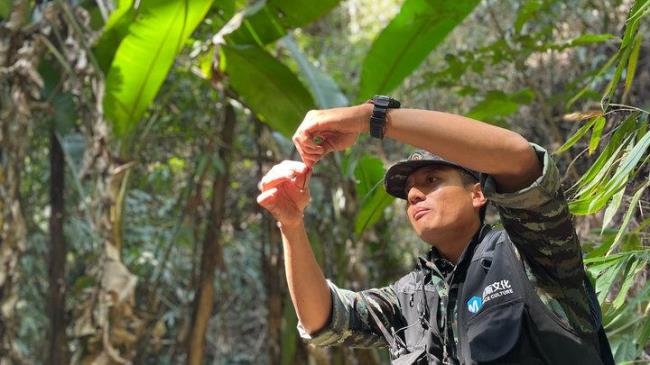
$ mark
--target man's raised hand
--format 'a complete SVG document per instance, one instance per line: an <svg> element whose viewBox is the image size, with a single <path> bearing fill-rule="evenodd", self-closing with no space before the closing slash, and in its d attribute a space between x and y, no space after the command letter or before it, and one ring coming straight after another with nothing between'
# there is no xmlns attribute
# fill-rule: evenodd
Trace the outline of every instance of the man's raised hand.
<svg viewBox="0 0 650 365"><path fill-rule="evenodd" d="M310 167L330 152L343 150L353 145L356 141L360 133L368 130L369 117L372 112L372 104L362 104L356 106L319 110L315 110L308 112L292 138L293 142L305 164Z"/></svg>
<svg viewBox="0 0 650 365"><path fill-rule="evenodd" d="M301 162L286 160L272 167L270 171L263 177L258 186L262 193L257 198L257 202L274 216L277 221L283 225L288 226L301 223L303 216L303 211L308 204L310 199L308 184L311 169Z"/></svg>

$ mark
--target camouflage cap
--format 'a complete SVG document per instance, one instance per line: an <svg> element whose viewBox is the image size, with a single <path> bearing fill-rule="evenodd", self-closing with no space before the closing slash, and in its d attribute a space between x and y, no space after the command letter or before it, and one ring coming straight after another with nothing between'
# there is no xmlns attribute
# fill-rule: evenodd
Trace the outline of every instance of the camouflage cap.
<svg viewBox="0 0 650 365"><path fill-rule="evenodd" d="M480 182L480 173L476 171L468 169L455 163L448 161L441 157L425 150L418 150L413 153L405 160L396 163L389 168L385 174L384 183L385 189L389 194L402 199L407 199L407 195L405 189L407 179L409 175L418 169L430 165L440 165L452 167L462 170Z"/></svg>

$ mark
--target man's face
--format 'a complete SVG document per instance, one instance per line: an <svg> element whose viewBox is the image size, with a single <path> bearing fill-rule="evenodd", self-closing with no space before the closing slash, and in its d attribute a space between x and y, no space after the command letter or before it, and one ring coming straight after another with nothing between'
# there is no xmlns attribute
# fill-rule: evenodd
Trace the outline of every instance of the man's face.
<svg viewBox="0 0 650 365"><path fill-rule="evenodd" d="M481 190L475 185L464 185L460 170L451 167L431 165L423 167L412 173L408 178L406 183L407 205L407 215L418 236L425 241L432 244L448 236L451 230L468 229L477 217L477 210L481 204L479 195Z"/></svg>

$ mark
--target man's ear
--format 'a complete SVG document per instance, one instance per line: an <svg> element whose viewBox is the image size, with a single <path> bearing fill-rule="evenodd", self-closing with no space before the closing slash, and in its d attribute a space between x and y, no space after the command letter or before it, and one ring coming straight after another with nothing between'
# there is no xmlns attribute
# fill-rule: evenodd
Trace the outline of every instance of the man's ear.
<svg viewBox="0 0 650 365"><path fill-rule="evenodd" d="M472 199L473 207L479 209L486 204L487 204L487 198L484 196L480 183L475 183L477 184L472 185Z"/></svg>

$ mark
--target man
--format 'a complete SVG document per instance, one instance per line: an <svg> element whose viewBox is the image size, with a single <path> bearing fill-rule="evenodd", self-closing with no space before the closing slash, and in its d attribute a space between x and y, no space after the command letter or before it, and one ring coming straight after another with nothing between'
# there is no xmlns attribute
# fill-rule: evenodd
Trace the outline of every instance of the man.
<svg viewBox="0 0 650 365"><path fill-rule="evenodd" d="M292 139L304 162L285 161L273 167L261 181L258 202L275 216L282 234L288 287L299 321L300 335L317 345L388 346L395 364L481 364L485 363L536 364L613 364L611 352L600 321L600 309L583 267L581 250L559 181L559 173L547 151L511 131L456 115L441 112L399 108L399 102L386 96L375 96L369 104L309 112ZM342 150L352 145L360 133L369 132L376 138L389 137L423 150L393 166L386 173L385 186L388 193L406 200L408 218L418 236L433 247L427 256L420 259L418 267L391 286L355 292L341 289L325 279L312 253L303 222L303 212L309 201L308 179L311 166L329 152ZM487 200L497 206L504 229L496 230L482 223Z"/></svg>

